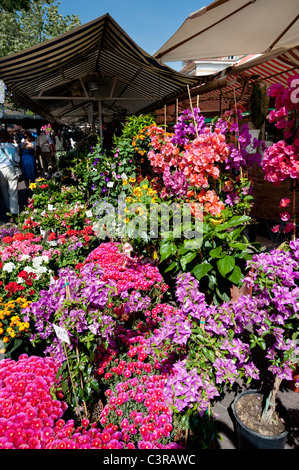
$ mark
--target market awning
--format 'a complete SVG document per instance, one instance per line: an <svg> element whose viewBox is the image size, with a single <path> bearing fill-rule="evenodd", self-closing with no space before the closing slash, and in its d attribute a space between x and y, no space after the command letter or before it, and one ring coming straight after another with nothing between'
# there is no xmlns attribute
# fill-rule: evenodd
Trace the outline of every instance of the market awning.
<svg viewBox="0 0 299 470"><path fill-rule="evenodd" d="M299 45L299 5L298 0L216 0L207 6L189 15L180 27L166 43L155 54L155 58L160 58L165 62L188 60L194 60L202 58L214 58L247 54L269 52L282 47L290 48Z"/></svg>
<svg viewBox="0 0 299 470"><path fill-rule="evenodd" d="M154 58L141 49L122 29L109 14L107 14L60 36L20 52L0 58L0 77L13 94L16 101L22 106L52 121L75 124L103 116L109 121L116 115L123 114L132 115L149 105L153 105L178 94L199 83L199 78L185 75L175 71Z"/></svg>
<svg viewBox="0 0 299 470"><path fill-rule="evenodd" d="M204 92L206 85L200 86L196 89L193 89L194 95L199 94L198 104L202 112L218 114L230 108L236 103L240 105L247 106L250 98L251 85L254 81L269 86L275 83L279 83L286 86L289 77L299 74L299 46L291 49L283 49L261 55L243 63L237 64L222 71L218 75L218 82L222 80L223 86L219 86L213 90ZM212 79L216 80L215 75Z"/></svg>

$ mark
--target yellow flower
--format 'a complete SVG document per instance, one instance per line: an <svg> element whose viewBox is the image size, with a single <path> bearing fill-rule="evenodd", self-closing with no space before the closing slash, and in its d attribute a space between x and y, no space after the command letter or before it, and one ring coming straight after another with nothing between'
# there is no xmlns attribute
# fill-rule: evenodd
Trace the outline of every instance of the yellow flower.
<svg viewBox="0 0 299 470"><path fill-rule="evenodd" d="M136 182L136 179L131 177L129 179L130 184L131 183Z"/></svg>
<svg viewBox="0 0 299 470"><path fill-rule="evenodd" d="M128 182L125 178L123 181L123 184L124 186L128 184Z"/></svg>
<svg viewBox="0 0 299 470"><path fill-rule="evenodd" d="M4 336L2 340L5 344L6 343L10 340L9 339L6 335L5 338Z"/></svg>
<svg viewBox="0 0 299 470"><path fill-rule="evenodd" d="M17 335L15 333L13 330L10 334L10 337L13 338Z"/></svg>
<svg viewBox="0 0 299 470"><path fill-rule="evenodd" d="M126 202L130 203L132 200L132 198L131 197L127 197L126 200Z"/></svg>
<svg viewBox="0 0 299 470"><path fill-rule="evenodd" d="M129 222L129 218L126 218L125 221L125 223L128 223Z"/></svg>
<svg viewBox="0 0 299 470"><path fill-rule="evenodd" d="M4 354L6 351L6 349L0 349L0 354Z"/></svg>
<svg viewBox="0 0 299 470"><path fill-rule="evenodd" d="M134 195L137 197L141 197L143 195L142 190L138 187L137 187L133 189Z"/></svg>
<svg viewBox="0 0 299 470"><path fill-rule="evenodd" d="M36 188L37 184L35 183L31 183L29 186L30 189L32 190Z"/></svg>
<svg viewBox="0 0 299 470"><path fill-rule="evenodd" d="M31 305L29 304L32 303L27 301L25 302L21 305L21 308L26 308Z"/></svg>
<svg viewBox="0 0 299 470"><path fill-rule="evenodd" d="M223 221L223 219L222 218L217 220L218 219L211 218L210 221L212 223L215 225L218 225L222 223ZM216 217L219 217L219 215L216 215Z"/></svg>
<svg viewBox="0 0 299 470"><path fill-rule="evenodd" d="M3 328L0 328L0 335L3 334L4 331Z"/></svg>

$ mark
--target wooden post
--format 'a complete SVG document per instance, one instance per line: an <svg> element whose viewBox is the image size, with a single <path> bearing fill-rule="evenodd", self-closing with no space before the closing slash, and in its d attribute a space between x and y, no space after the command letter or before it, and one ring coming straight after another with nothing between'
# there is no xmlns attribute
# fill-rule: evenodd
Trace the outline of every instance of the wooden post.
<svg viewBox="0 0 299 470"><path fill-rule="evenodd" d="M70 297L70 290L68 281L65 285L66 289L66 297L69 301ZM80 383L82 391L84 391L84 387L82 374L79 368L79 373ZM78 345L76 345L76 353L78 365L80 364L80 359ZM87 419L88 415L86 403L87 402L83 401L84 411ZM70 378L71 376L70 366L69 368ZM76 397L75 390L74 391L75 397ZM65 348L65 352L66 354L66 350ZM76 402L77 402L77 398L76 398ZM81 418L81 413L80 416Z"/></svg>
<svg viewBox="0 0 299 470"><path fill-rule="evenodd" d="M166 134L167 118L167 107L168 106L164 105L164 138L166 138Z"/></svg>
<svg viewBox="0 0 299 470"><path fill-rule="evenodd" d="M78 411L80 418L81 419L82 419L81 412L80 414L80 409L76 394L74 385L72 377L71 370L68 358L67 352L64 341L62 341L63 346L67 362L68 366L69 373L72 387L75 399Z"/></svg>
<svg viewBox="0 0 299 470"><path fill-rule="evenodd" d="M293 223L294 227L292 237L294 242L296 239L296 181L294 180L292 180L292 184L293 198Z"/></svg>
<svg viewBox="0 0 299 470"><path fill-rule="evenodd" d="M194 111L192 103L191 95L189 85L187 85L188 92L189 98L190 106L192 113L195 129L197 138L199 137L197 128L197 124L195 118Z"/></svg>

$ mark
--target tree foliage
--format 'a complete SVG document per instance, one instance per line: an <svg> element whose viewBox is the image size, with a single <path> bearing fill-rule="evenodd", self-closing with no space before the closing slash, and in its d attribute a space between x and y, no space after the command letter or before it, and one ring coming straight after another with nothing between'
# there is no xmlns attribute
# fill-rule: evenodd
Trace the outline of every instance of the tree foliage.
<svg viewBox="0 0 299 470"><path fill-rule="evenodd" d="M81 24L79 17L73 14L64 16L58 12L60 3L55 0L15 0L12 2L9 0L0 0L0 56L12 54L28 48L69 31ZM9 9L6 5L12 4Z"/></svg>

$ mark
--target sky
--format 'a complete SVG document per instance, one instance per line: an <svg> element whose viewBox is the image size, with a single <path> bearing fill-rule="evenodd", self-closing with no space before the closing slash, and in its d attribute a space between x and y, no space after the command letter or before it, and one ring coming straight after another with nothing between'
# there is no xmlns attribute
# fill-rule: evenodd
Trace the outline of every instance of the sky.
<svg viewBox="0 0 299 470"><path fill-rule="evenodd" d="M211 0L150 0L146 1L140 0L60 0L59 11L64 16L73 14L78 15L82 24L84 24L108 13L131 38L138 46L151 55L152 55L172 36L185 20L189 14L211 3ZM182 67L182 62L171 63L166 64L179 71Z"/></svg>

